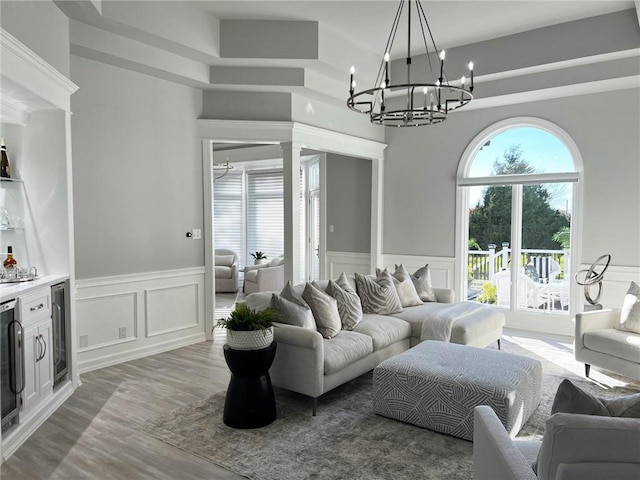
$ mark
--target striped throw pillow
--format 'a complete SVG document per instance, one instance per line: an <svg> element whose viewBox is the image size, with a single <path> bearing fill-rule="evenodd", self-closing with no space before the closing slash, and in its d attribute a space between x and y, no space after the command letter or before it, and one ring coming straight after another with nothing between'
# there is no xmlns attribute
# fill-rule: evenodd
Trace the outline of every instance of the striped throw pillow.
<svg viewBox="0 0 640 480"><path fill-rule="evenodd" d="M345 330L351 330L363 319L363 312L360 299L356 293L350 289L344 289L334 281L330 279L327 289L327 293L336 299L338 311L341 319L342 327Z"/></svg>
<svg viewBox="0 0 640 480"><path fill-rule="evenodd" d="M385 270L375 279L357 273L355 274L357 291L361 301L364 313L383 314L390 314L402 312L403 309L391 276L388 271Z"/></svg>

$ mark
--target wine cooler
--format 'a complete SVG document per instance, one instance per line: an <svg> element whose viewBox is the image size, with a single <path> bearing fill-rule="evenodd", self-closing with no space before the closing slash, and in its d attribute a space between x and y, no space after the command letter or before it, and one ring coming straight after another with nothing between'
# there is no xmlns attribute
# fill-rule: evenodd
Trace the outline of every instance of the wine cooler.
<svg viewBox="0 0 640 480"><path fill-rule="evenodd" d="M69 285L68 281L51 286L52 294L52 328L53 349L54 387L66 379L68 371L69 354L68 349L70 344L68 323L69 319Z"/></svg>

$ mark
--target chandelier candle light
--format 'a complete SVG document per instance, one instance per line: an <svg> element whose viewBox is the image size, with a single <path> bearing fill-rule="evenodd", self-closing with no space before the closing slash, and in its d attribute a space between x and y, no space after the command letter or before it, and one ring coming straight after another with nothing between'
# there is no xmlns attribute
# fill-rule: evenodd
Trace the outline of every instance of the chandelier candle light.
<svg viewBox="0 0 640 480"><path fill-rule="evenodd" d="M467 64L470 75L470 84L466 89L466 78L463 74L460 80L460 86L450 84L444 69L445 57L445 50L438 50L420 0L401 0L386 44L384 56L374 85L379 86L356 92L355 67L351 67L350 74L348 106L351 110L368 115L372 123L380 125L402 127L429 125L444 122L449 112L465 106L473 100L474 78L473 73L474 65L472 61ZM411 83L411 20L412 2L415 7L423 40L431 77L434 75L430 57L425 27L431 41L432 51L439 52L439 77L431 82ZM406 5L407 33L406 83L391 84L389 72L390 54L402 14ZM389 108L385 101L385 94L387 99L392 96L406 96L406 105L402 108Z"/></svg>

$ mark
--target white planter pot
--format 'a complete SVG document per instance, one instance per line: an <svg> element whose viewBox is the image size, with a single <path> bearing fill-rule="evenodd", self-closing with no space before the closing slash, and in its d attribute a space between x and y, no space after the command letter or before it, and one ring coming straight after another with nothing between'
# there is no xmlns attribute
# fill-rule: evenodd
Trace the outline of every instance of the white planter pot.
<svg viewBox="0 0 640 480"><path fill-rule="evenodd" d="M227 330L227 343L230 348L241 350L255 350L268 347L273 341L273 327L269 327L268 329L251 331L241 331Z"/></svg>
<svg viewBox="0 0 640 480"><path fill-rule="evenodd" d="M254 265L258 265L267 263L271 260L264 258L266 259L257 259L254 261Z"/></svg>

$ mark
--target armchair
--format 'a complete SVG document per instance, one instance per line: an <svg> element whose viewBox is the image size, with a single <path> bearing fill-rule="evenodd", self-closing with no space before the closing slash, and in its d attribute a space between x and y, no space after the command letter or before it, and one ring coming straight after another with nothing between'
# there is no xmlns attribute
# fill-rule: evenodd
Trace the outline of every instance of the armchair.
<svg viewBox="0 0 640 480"><path fill-rule="evenodd" d="M524 308L528 307L537 308L543 303L543 299L540 297L538 284L525 274L519 271L519 281L518 304L519 308ZM496 286L497 294L497 306L509 306L510 302L511 280L511 271L507 269L499 272L493 275L490 280Z"/></svg>
<svg viewBox="0 0 640 480"><path fill-rule="evenodd" d="M640 472L640 458L637 451L640 447L640 419L563 413L552 415L546 422L542 441L512 439L495 413L489 406L479 406L474 409L473 470L475 480L586 480L607 479L628 480L637 479ZM537 459L537 467L535 472L532 465Z"/></svg>
<svg viewBox="0 0 640 480"><path fill-rule="evenodd" d="M238 258L236 254L233 250L223 249L215 249L215 290L220 293L225 292L236 292L238 287Z"/></svg>
<svg viewBox="0 0 640 480"><path fill-rule="evenodd" d="M244 268L244 292L247 294L263 291L280 291L284 286L284 256L281 255L273 259L268 263L256 265L249 265Z"/></svg>
<svg viewBox="0 0 640 480"><path fill-rule="evenodd" d="M595 365L640 381L640 334L613 328L620 323L621 309L605 309L576 314L575 325L574 355L576 360L585 363L585 376L589 376L590 366Z"/></svg>

